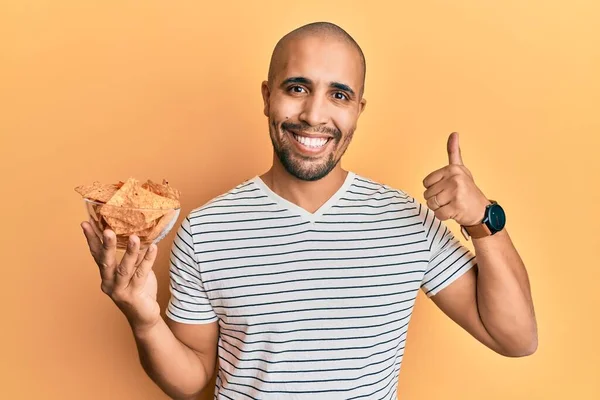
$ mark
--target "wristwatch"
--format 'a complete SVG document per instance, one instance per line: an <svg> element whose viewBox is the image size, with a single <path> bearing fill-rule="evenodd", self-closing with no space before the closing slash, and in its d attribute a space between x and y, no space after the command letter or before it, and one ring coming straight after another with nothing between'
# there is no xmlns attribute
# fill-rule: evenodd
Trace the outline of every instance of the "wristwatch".
<svg viewBox="0 0 600 400"><path fill-rule="evenodd" d="M461 232L467 241L471 237L475 239L481 238L492 235L502 230L506 223L506 216L502 207L494 200L490 200L491 203L486 208L482 222L478 224L469 226L461 226Z"/></svg>

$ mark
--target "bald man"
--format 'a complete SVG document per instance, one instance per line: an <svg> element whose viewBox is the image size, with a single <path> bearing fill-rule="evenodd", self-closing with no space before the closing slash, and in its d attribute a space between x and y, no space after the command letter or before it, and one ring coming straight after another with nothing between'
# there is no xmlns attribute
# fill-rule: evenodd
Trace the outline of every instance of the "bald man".
<svg viewBox="0 0 600 400"><path fill-rule="evenodd" d="M279 40L273 52L268 77L261 88L274 156L271 168L190 212L179 227L170 255L170 298L164 322L156 298L156 280L152 268L157 252L154 244L138 264L139 240L134 235L120 265L115 262L115 235L108 230L98 239L88 223L82 223L91 251L101 269L102 287L130 321L144 369L165 393L176 399L193 399L209 382L218 364L215 399L395 399L409 322L419 289L429 296L441 310L487 347L500 354L513 357L533 354L537 345L536 324L526 270L504 227L505 214L499 204L483 195L462 161L457 134L451 134L447 142L448 164L425 177L425 206L406 193L342 168L340 161L349 144L367 102L363 97L366 68L363 52L350 35L332 23L314 23L298 28ZM475 255L462 245L442 222L451 218L461 225L466 239L473 239Z"/></svg>

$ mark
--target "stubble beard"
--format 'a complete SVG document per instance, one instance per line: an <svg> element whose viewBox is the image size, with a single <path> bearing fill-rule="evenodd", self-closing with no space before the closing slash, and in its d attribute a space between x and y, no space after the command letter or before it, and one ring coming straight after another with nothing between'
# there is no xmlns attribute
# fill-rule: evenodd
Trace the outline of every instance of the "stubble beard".
<svg viewBox="0 0 600 400"><path fill-rule="evenodd" d="M290 131L285 131L276 121L272 120L269 125L270 131L270 136L274 151L279 160L286 170L290 174L298 179L305 181L317 181L328 175L338 164L346 150L353 135L353 131L349 132L342 142L342 135L340 131L330 131L334 136L330 141L334 141L333 148L323 161L317 158L302 156L293 152L292 147L295 144L288 142L294 139L284 133ZM337 159L335 156L340 144L345 147ZM331 143L327 143L326 146L331 146ZM281 140L275 140L278 136ZM302 130L308 131L307 128Z"/></svg>

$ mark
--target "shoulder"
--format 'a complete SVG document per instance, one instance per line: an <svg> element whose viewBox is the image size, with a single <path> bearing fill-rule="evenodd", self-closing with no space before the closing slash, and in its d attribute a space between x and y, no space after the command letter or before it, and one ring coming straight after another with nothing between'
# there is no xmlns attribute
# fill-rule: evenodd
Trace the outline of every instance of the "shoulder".
<svg viewBox="0 0 600 400"><path fill-rule="evenodd" d="M204 215L220 215L228 211L239 212L258 201L262 200L266 197L255 183L255 178L250 178L240 183L226 192L212 198L202 205L195 208L190 211L187 217L189 219L198 217Z"/></svg>
<svg viewBox="0 0 600 400"><path fill-rule="evenodd" d="M359 174L355 174L355 178L349 188L348 193L356 198L361 198L368 199L380 206L393 207L403 210L418 218L423 222L426 217L427 208L407 191Z"/></svg>
<svg viewBox="0 0 600 400"><path fill-rule="evenodd" d="M378 181L362 175L355 173L353 181L349 189L350 192L356 194L374 197L386 197L393 196L397 198L404 198L410 200L414 200L414 198L407 192L403 190Z"/></svg>

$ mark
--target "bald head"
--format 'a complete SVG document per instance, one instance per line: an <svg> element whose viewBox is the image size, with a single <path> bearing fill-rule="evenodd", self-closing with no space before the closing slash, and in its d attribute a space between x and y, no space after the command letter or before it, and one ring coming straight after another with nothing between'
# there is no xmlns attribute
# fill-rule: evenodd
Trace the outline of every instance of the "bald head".
<svg viewBox="0 0 600 400"><path fill-rule="evenodd" d="M355 40L344 30L335 24L327 22L315 22L300 27L288 33L279 40L274 49L271 58L268 75L268 83L271 86L278 71L282 66L286 51L290 43L299 40L312 37L317 38L345 43L356 52L357 60L360 64L362 75L360 91L360 97L362 97L366 72L366 62L362 50Z"/></svg>

